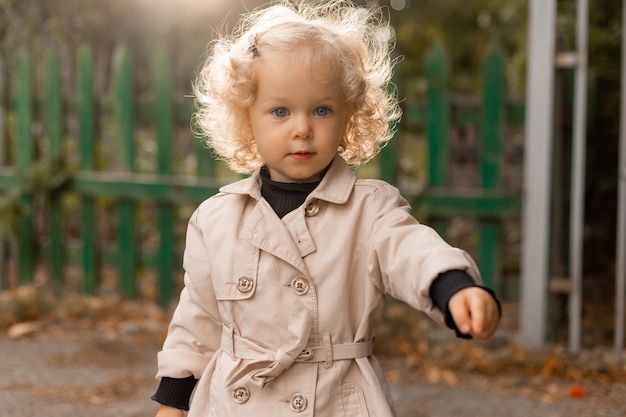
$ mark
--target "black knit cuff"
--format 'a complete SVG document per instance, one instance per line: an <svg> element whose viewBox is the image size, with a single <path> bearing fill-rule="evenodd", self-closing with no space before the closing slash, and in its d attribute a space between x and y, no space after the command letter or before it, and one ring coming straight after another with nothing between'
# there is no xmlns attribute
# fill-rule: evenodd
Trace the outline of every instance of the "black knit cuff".
<svg viewBox="0 0 626 417"><path fill-rule="evenodd" d="M483 289L489 293L497 304L499 315L502 316L501 305L494 291L486 287L476 284L470 276L464 270L452 270L440 274L431 285L429 292L431 298L435 306L441 310L444 314L444 318L446 326L455 331L456 337L467 339L472 339L471 335L461 333L457 327L451 314L448 307L448 302L453 295L460 290L469 287L478 287Z"/></svg>
<svg viewBox="0 0 626 417"><path fill-rule="evenodd" d="M176 378L163 377L158 388L156 393L150 398L160 404L184 410L189 410L189 403L191 395L198 380L191 376L190 377L178 379Z"/></svg>
<svg viewBox="0 0 626 417"><path fill-rule="evenodd" d="M435 306L443 312L445 311L449 300L455 293L464 288L474 286L477 284L473 280L464 270L451 270L442 273L434 280L430 287L429 294Z"/></svg>

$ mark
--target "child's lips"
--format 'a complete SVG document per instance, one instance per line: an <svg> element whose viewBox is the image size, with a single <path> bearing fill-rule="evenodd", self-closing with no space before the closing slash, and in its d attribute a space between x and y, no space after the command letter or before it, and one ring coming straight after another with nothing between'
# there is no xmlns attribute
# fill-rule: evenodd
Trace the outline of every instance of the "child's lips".
<svg viewBox="0 0 626 417"><path fill-rule="evenodd" d="M289 154L291 157L297 161L306 161L310 159L314 156L315 152L302 151L298 151L300 152L296 152Z"/></svg>

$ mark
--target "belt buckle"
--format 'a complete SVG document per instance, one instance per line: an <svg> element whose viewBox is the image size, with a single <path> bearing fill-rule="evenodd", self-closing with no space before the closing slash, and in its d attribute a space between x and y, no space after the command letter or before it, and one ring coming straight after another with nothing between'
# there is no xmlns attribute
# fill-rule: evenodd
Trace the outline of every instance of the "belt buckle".
<svg viewBox="0 0 626 417"><path fill-rule="evenodd" d="M313 358L313 353L312 349L305 349L300 352L296 359L299 361L307 361Z"/></svg>

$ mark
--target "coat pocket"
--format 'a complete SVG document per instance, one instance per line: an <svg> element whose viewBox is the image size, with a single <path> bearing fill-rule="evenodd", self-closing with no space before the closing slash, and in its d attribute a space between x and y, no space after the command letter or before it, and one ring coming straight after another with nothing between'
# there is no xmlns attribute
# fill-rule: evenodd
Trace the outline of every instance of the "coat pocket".
<svg viewBox="0 0 626 417"><path fill-rule="evenodd" d="M356 384L346 384L342 386L342 398L344 414L345 417L369 417L369 415L363 392Z"/></svg>

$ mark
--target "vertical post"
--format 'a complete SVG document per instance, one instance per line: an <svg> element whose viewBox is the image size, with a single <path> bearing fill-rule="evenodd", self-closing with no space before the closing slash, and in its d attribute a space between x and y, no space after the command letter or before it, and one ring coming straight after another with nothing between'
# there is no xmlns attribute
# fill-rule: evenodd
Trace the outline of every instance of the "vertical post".
<svg viewBox="0 0 626 417"><path fill-rule="evenodd" d="M624 331L626 308L626 197L626 0L624 0L622 10L622 48L621 81L621 101L620 124L620 151L618 171L618 202L616 272L616 312L614 344L615 350L619 352L624 349Z"/></svg>
<svg viewBox="0 0 626 417"><path fill-rule="evenodd" d="M569 338L568 342L569 350L575 354L580 351L581 342L582 280L583 237L584 215L585 161L586 128L587 72L588 14L588 0L577 0L577 22L576 45L578 58L575 77L574 118L572 169L570 231L570 273L572 285L569 301Z"/></svg>
<svg viewBox="0 0 626 417"><path fill-rule="evenodd" d="M501 186L503 129L504 113L505 82L504 67L502 52L496 45L492 45L486 56L483 71L483 102L481 146L480 151L481 187L488 189L494 189Z"/></svg>
<svg viewBox="0 0 626 417"><path fill-rule="evenodd" d="M502 52L496 45L492 45L485 59L483 74L483 97L482 130L480 153L481 185L482 189L495 189L501 186L503 126L504 114L505 79ZM500 268L500 256L501 238L500 221L496 219L481 219L479 226L478 262L485 283L488 287L495 288Z"/></svg>
<svg viewBox="0 0 626 417"><path fill-rule="evenodd" d="M132 68L129 52L124 48L116 50L114 61L114 110L118 130L119 146L121 157L122 169L132 173L134 169L134 112ZM136 295L135 272L137 253L134 235L135 225L135 211L134 202L122 199L119 203L118 255L121 293L126 297L132 298Z"/></svg>
<svg viewBox="0 0 626 417"><path fill-rule="evenodd" d="M7 147L6 138L6 111L5 104L6 106L5 96L6 92L4 68L4 63L0 58L0 166L6 163L6 145ZM0 264L2 261L0 259Z"/></svg>
<svg viewBox="0 0 626 417"><path fill-rule="evenodd" d="M392 184L397 184L398 174L398 157L397 153L398 147L398 141L399 133L397 127L399 121L393 121L390 128L393 130L394 134L390 142L386 144L386 146L382 148L379 156L380 166L380 178ZM394 71L392 80L388 87L389 91L398 94L397 89L397 73Z"/></svg>
<svg viewBox="0 0 626 417"><path fill-rule="evenodd" d="M46 130L50 148L50 157L59 157L62 153L62 121L61 110L62 102L60 90L60 73L58 56L54 51L49 51L47 57L45 102ZM51 275L52 281L56 284L60 284L62 280L63 270L63 256L61 216L61 202L59 193L53 193L50 197L50 214L49 218L50 224L50 255Z"/></svg>
<svg viewBox="0 0 626 417"><path fill-rule="evenodd" d="M438 42L428 54L426 66L426 72L428 81L427 104L428 167L428 181L430 187L446 187L448 182L449 156L448 136L449 118L448 79L449 73L447 59L443 45ZM446 223L441 219L434 219L431 225L440 235L445 236Z"/></svg>
<svg viewBox="0 0 626 417"><path fill-rule="evenodd" d="M5 164L6 140L5 119L6 115L5 104L5 83L3 60L0 57L0 167ZM4 289L7 285L7 281L5 268L6 262L6 237L0 234L0 290Z"/></svg>
<svg viewBox="0 0 626 417"><path fill-rule="evenodd" d="M93 85L93 62L91 50L84 46L79 49L78 56L77 83L77 110L80 129L80 168L83 171L95 169L94 118L93 102L94 98ZM94 197L82 196L81 202L82 250L83 290L88 294L95 294L98 269L97 265L96 246L95 213L95 201Z"/></svg>
<svg viewBox="0 0 626 417"><path fill-rule="evenodd" d="M426 69L428 84L427 101L428 99L427 120L428 150L429 164L428 170L429 185L433 187L443 187L447 185L448 177L448 138L449 116L448 81L448 66L444 49L441 43L437 43L428 55Z"/></svg>
<svg viewBox="0 0 626 417"><path fill-rule="evenodd" d="M522 260L521 269L520 340L525 346L538 348L543 345L545 338L547 306L548 243L551 163L552 150L554 66L555 46L556 0L531 0L529 14L529 46L527 82L525 135L524 174L525 190L522 209L523 224Z"/></svg>
<svg viewBox="0 0 626 417"><path fill-rule="evenodd" d="M34 159L34 143L31 131L32 119L31 74L30 61L27 51L21 47L17 54L15 86L15 105L17 133L16 160L18 173L29 168ZM19 220L18 228L19 236L17 244L18 248L18 267L19 283L32 283L34 272L34 247L32 214L24 214ZM28 206L32 205L32 197L22 197L21 205Z"/></svg>
<svg viewBox="0 0 626 417"><path fill-rule="evenodd" d="M213 158L210 150L206 147L204 143L200 138L196 138L194 148L195 146L195 152L197 164L196 165L196 175L200 177L214 177L216 172L216 166L214 158Z"/></svg>
<svg viewBox="0 0 626 417"><path fill-rule="evenodd" d="M167 53L164 49L160 49L155 57L154 66L154 75L156 86L153 116L156 130L158 150L157 159L157 168L159 175L172 175L173 126L172 121L172 94L169 61ZM171 203L160 202L158 209L158 225L160 236L158 262L157 266L158 274L158 300L161 305L165 305L172 299L173 289L173 282L172 278L173 268L174 240L174 209Z"/></svg>

